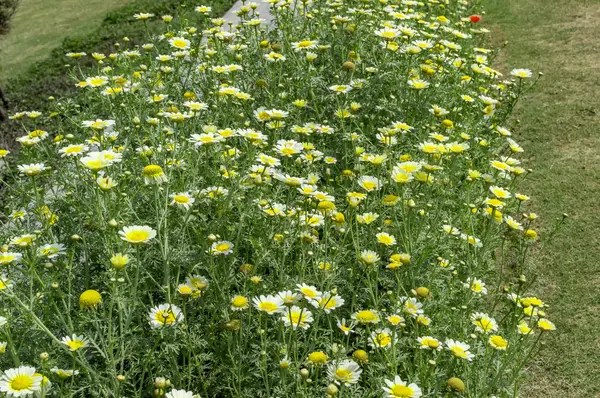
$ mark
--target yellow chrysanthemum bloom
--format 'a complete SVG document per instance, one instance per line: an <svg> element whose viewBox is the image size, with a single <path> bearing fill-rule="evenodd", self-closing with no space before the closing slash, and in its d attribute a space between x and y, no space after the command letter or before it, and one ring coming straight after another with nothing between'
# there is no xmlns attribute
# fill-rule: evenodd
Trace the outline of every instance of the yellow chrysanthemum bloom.
<svg viewBox="0 0 600 398"><path fill-rule="evenodd" d="M328 358L327 354L321 351L310 352L306 360L314 365L322 365L328 362Z"/></svg>
<svg viewBox="0 0 600 398"><path fill-rule="evenodd" d="M79 299L80 307L85 309L94 308L101 303L102 299L101 295L98 291L89 289L85 291L80 295Z"/></svg>

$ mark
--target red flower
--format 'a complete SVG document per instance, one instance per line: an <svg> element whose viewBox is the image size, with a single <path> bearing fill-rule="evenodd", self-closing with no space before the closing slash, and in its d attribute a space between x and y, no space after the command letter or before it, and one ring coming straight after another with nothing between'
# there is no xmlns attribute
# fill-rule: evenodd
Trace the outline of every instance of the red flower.
<svg viewBox="0 0 600 398"><path fill-rule="evenodd" d="M480 21L481 20L481 16L477 15L471 15L469 18L472 23L476 23Z"/></svg>

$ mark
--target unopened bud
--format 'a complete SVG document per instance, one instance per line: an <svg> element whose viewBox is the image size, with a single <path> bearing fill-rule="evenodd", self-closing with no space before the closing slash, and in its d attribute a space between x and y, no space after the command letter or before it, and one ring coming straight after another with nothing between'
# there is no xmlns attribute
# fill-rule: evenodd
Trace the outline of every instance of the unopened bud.
<svg viewBox="0 0 600 398"><path fill-rule="evenodd" d="M459 392L464 392L465 390L465 386L464 382L460 379L455 377L451 377L447 382L449 387L453 390Z"/></svg>
<svg viewBox="0 0 600 398"><path fill-rule="evenodd" d="M336 395L339 391L338 387L334 384L329 384L327 387L326 391L328 396L332 396Z"/></svg>

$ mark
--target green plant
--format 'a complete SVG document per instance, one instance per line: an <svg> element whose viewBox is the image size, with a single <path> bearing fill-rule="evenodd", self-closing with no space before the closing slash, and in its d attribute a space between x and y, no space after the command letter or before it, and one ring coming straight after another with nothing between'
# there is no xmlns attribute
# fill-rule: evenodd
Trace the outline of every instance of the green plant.
<svg viewBox="0 0 600 398"><path fill-rule="evenodd" d="M16 11L20 0L0 0L0 35L5 34L10 30L10 20L13 15Z"/></svg>
<svg viewBox="0 0 600 398"><path fill-rule="evenodd" d="M537 82L529 69L514 69L507 79L489 65L495 52L486 48L485 33L474 15L480 8L467 2L382 2L375 4L352 0L345 3L273 3L275 26L268 30L249 5L241 10L237 32L221 20L206 18L207 9L199 7L194 25L189 18L163 18L163 33L149 33L141 46L131 47L125 39L111 53L68 53L72 82L81 92L76 101L54 100L52 113L25 111L13 114L20 154L2 153L8 177L0 262L7 270L0 289L3 330L9 355L1 358L5 371L0 387L9 392L15 379L35 393L83 396L236 397L375 397L464 396L473 397L517 397L524 367L536 353L543 335L555 329L543 300L529 294L531 283L524 275L529 255L539 240L535 227L537 216L527 210L529 197L520 192L519 183L528 174L518 160L523 149L512 137L509 117L520 97ZM138 13L134 16L144 31L157 15ZM41 389L44 375L58 387Z"/></svg>
<svg viewBox="0 0 600 398"><path fill-rule="evenodd" d="M158 2L153 0L135 0L130 4L108 14L100 27L92 34L80 37L69 37L65 39L62 45L54 50L48 58L30 67L28 71L10 79L3 86L11 104L11 110L32 109L43 111L49 109L49 103L48 98L74 98L79 94L73 84L69 68L65 66L66 61L65 54L72 52L82 51L87 53L98 52L110 53L117 50L115 43L119 42L126 36L129 40L123 46L132 47L142 43L148 33L157 33L160 26L153 21L145 26L133 22L132 15L141 10L158 15L172 14L176 16L181 12L186 12L194 19L194 14L190 12L197 5L202 3L198 0L181 1L177 0L166 0ZM15 132L10 125L0 124L0 146L9 147L15 151L14 141ZM234 0L214 0L207 2L212 8L211 16L220 16L233 4ZM91 60L82 60L82 66L92 66Z"/></svg>

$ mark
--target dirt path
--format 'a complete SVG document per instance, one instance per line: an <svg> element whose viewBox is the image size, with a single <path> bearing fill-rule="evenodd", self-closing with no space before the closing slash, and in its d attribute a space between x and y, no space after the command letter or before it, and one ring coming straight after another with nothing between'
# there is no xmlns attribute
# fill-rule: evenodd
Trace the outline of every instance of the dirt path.
<svg viewBox="0 0 600 398"><path fill-rule="evenodd" d="M535 208L542 220L542 232L548 233L564 212L569 214L567 225L541 251L536 260L537 291L550 305L548 312L560 330L547 341L536 363L532 366L524 397L600 397L600 273L600 14L600 0L489 0L485 17L495 42L509 41L509 46L499 58L499 67L505 70L516 67L524 67L545 73L538 86L522 103L517 115L520 121L517 138L526 149L528 160L527 167L534 169L526 185L535 202Z"/></svg>

